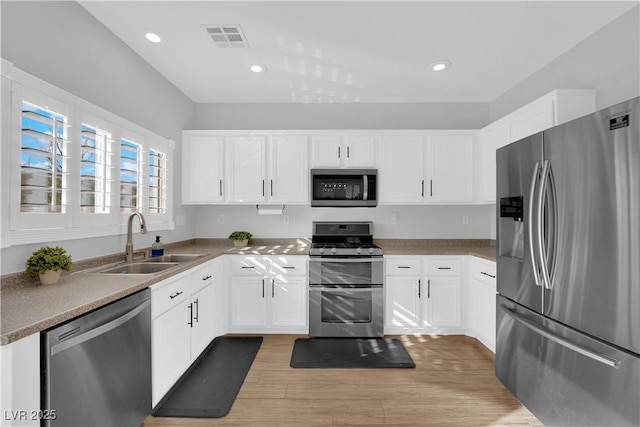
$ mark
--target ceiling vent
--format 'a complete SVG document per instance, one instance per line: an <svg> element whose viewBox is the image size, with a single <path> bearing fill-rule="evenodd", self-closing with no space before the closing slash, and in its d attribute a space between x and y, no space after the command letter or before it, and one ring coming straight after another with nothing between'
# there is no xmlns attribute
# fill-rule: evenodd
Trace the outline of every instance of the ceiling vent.
<svg viewBox="0 0 640 427"><path fill-rule="evenodd" d="M241 48L250 49L240 25L217 25L215 26L206 26L205 29L216 46L220 48Z"/></svg>

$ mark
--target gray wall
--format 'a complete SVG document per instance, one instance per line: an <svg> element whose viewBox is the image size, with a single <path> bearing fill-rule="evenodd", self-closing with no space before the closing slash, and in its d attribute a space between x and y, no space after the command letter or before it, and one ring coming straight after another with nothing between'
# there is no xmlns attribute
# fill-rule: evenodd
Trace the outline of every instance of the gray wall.
<svg viewBox="0 0 640 427"><path fill-rule="evenodd" d="M640 96L640 5L639 5L582 41L564 54L547 65L491 102L490 111L491 122L508 114L516 109L557 88L570 89L597 89L596 97L597 109L601 109L632 98Z"/></svg>
<svg viewBox="0 0 640 427"><path fill-rule="evenodd" d="M278 129L404 129L479 129L489 122L489 107L487 103L396 103L382 104L378 103L350 104L197 104L195 118L192 124L192 129L263 129L267 130Z"/></svg>
<svg viewBox="0 0 640 427"><path fill-rule="evenodd" d="M187 127L194 114L195 104L141 58L76 2L68 1L53 2L11 1L2 0L1 5L1 56L27 72L153 132L176 141L174 180L174 213L187 219L193 216L193 208L180 205L180 150L181 130ZM61 242L77 260L124 251L126 236L118 236ZM2 249L0 271L4 274L24 269L24 260L42 244L15 246ZM193 237L192 221L186 220L187 226L177 226L176 230L159 232L167 242ZM134 236L136 247L149 246L154 239L152 233Z"/></svg>
<svg viewBox="0 0 640 427"><path fill-rule="evenodd" d="M492 215L495 205L423 206L380 206L373 208L312 208L308 206L287 205L282 215L258 215L255 205L248 206L201 206L196 213L197 234L201 237L212 237L225 238L234 230L248 230L257 238L292 238L311 237L311 222L344 220L353 221L374 221L374 236L378 238L424 238L428 239L463 238L490 238ZM395 212L398 224L392 224L392 216ZM224 224L219 223L219 215L224 215ZM463 215L468 217L468 224L463 224ZM284 216L288 216L288 224L284 223Z"/></svg>

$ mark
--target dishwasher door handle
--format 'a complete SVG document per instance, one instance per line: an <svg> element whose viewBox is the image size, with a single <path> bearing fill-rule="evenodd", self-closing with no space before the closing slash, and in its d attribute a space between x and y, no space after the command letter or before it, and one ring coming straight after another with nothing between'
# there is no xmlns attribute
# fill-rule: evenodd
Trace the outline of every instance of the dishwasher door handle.
<svg viewBox="0 0 640 427"><path fill-rule="evenodd" d="M135 317L151 304L151 300L147 300L142 303L133 309L119 317L111 321L72 338L57 344L51 347L51 356L52 356L60 352L85 342L100 335L108 332L124 324Z"/></svg>

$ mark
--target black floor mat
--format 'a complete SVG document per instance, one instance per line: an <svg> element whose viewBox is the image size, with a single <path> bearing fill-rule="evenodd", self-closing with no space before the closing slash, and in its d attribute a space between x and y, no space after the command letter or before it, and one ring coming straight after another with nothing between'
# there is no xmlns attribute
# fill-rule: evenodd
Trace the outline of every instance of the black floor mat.
<svg viewBox="0 0 640 427"><path fill-rule="evenodd" d="M415 364L402 343L398 339L382 338L367 339L363 338L300 338L295 341L290 363L292 368L415 368Z"/></svg>
<svg viewBox="0 0 640 427"><path fill-rule="evenodd" d="M263 337L217 337L155 408L152 416L161 417L220 418L228 414L261 345Z"/></svg>

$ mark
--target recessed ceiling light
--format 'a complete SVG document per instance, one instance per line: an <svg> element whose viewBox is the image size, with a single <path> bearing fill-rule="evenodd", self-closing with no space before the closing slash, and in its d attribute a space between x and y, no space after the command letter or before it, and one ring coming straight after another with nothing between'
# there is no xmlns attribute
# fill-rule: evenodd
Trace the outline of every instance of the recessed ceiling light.
<svg viewBox="0 0 640 427"><path fill-rule="evenodd" d="M159 43L162 41L162 37L155 33L149 32L145 34L146 39L151 42L155 43Z"/></svg>
<svg viewBox="0 0 640 427"><path fill-rule="evenodd" d="M431 69L434 71L442 71L449 68L451 65L450 61L443 60L435 62L431 65Z"/></svg>
<svg viewBox="0 0 640 427"><path fill-rule="evenodd" d="M261 73L265 71L266 71L266 67L262 65L257 64L250 66L250 70L255 73Z"/></svg>

